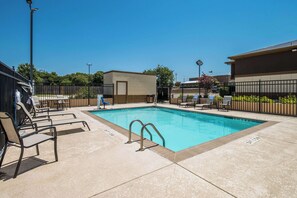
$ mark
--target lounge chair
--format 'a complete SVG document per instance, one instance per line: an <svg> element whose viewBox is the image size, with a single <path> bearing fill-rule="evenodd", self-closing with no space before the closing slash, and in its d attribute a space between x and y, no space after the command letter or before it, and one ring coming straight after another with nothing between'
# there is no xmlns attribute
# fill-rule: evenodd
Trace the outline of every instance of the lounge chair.
<svg viewBox="0 0 297 198"><path fill-rule="evenodd" d="M54 141L55 160L58 161L57 144L57 137L56 128L54 127L50 127L39 130L37 130L29 134L23 135L25 136L20 136L19 131L14 124L14 122L12 118L8 113L4 112L0 112L0 124L5 134L6 141L9 145L14 146L21 148L21 151L14 175L14 178L16 178L18 173L19 168L21 163L24 151L25 148L29 148L35 146L36 146L36 151L38 156L39 155L39 151L38 144L42 143L46 141L50 140ZM49 129L53 133L52 135L40 134L38 133ZM0 169L6 152L7 146L4 147L3 155L0 162Z"/></svg>
<svg viewBox="0 0 297 198"><path fill-rule="evenodd" d="M188 107L192 106L196 106L195 105L198 101L199 97L198 99L198 95L195 95L192 99L192 101L188 102L187 101L185 102L180 103L180 106Z"/></svg>
<svg viewBox="0 0 297 198"><path fill-rule="evenodd" d="M213 104L214 98L214 96L208 96L210 97L206 99L206 103L202 104L197 104L193 107L195 108L196 107L200 107L202 111L204 108L205 107L212 109L211 108Z"/></svg>
<svg viewBox="0 0 297 198"><path fill-rule="evenodd" d="M101 102L103 105L105 110L105 105L110 105L110 103L105 101L103 97L101 97Z"/></svg>
<svg viewBox="0 0 297 198"><path fill-rule="evenodd" d="M186 107L192 106L195 107L195 106L198 102L199 96L197 95L195 95L192 100L193 101L189 102L186 103Z"/></svg>
<svg viewBox="0 0 297 198"><path fill-rule="evenodd" d="M187 96L183 96L182 99L181 103L180 101L178 105L181 106L186 106L187 102Z"/></svg>
<svg viewBox="0 0 297 198"><path fill-rule="evenodd" d="M37 98L33 96L33 97L29 99L31 99L32 109L33 118L42 117L49 117L49 118L53 116L65 116L70 115L74 117L72 118L76 118L76 115L73 113L54 113L50 112L50 108L49 107L39 108L37 107L35 99Z"/></svg>
<svg viewBox="0 0 297 198"><path fill-rule="evenodd" d="M227 111L228 111L229 108L230 110L232 100L232 96L224 96L223 100L220 104L219 102L218 109L219 111L219 109L223 109Z"/></svg>
<svg viewBox="0 0 297 198"><path fill-rule="evenodd" d="M67 119L57 120L53 120L49 118L41 119L34 119L31 115L26 108L23 103L19 102L18 101L17 105L25 114L25 118L20 122L20 126L25 126L29 124L30 125L37 124L38 128L40 127L45 128L43 127L55 126L73 124L78 123L82 123L85 128L86 125L89 131L90 129L86 121L78 119Z"/></svg>

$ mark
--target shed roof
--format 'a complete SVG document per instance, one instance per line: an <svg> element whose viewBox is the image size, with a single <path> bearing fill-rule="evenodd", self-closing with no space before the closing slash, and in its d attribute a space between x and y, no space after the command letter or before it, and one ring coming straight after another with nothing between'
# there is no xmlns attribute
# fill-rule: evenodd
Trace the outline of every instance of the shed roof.
<svg viewBox="0 0 297 198"><path fill-rule="evenodd" d="M114 72L115 73L121 73L134 74L143 75L156 76L153 74L146 74L138 72L134 72L124 71L115 70L111 70L103 73L105 74Z"/></svg>
<svg viewBox="0 0 297 198"><path fill-rule="evenodd" d="M234 60L242 58L245 58L260 55L268 54L272 53L285 51L288 50L297 48L297 40L296 40L280 44L267 47L252 51L245 53L240 54L228 57L229 59ZM226 62L227 64L230 62Z"/></svg>

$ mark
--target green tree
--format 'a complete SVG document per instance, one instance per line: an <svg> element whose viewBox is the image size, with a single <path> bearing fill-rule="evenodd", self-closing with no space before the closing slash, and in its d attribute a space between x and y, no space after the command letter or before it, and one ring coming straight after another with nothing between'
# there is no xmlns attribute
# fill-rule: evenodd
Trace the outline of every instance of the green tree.
<svg viewBox="0 0 297 198"><path fill-rule="evenodd" d="M30 79L30 64L26 63L24 64L20 64L17 69L17 72L23 76L24 77L28 79ZM42 83L43 80L42 79L39 75L39 74L34 65L33 66L33 80L34 80L36 84L38 84Z"/></svg>
<svg viewBox="0 0 297 198"><path fill-rule="evenodd" d="M83 86L87 85L89 82L89 78L88 74L78 72L76 73L70 74L69 77L72 83L72 85L76 85Z"/></svg>
<svg viewBox="0 0 297 198"><path fill-rule="evenodd" d="M92 79L93 85L102 85L103 83L103 72L102 71L98 71L92 75Z"/></svg>
<svg viewBox="0 0 297 198"><path fill-rule="evenodd" d="M61 76L60 76L55 72L51 72L51 73L44 71L37 71L38 75L42 80L42 84L47 85L59 85L61 81Z"/></svg>
<svg viewBox="0 0 297 198"><path fill-rule="evenodd" d="M147 74L152 74L156 75L157 79L157 85L160 87L172 87L173 85L174 77L173 70L171 70L167 67L162 65L158 65L157 67L153 69L146 70L142 73Z"/></svg>

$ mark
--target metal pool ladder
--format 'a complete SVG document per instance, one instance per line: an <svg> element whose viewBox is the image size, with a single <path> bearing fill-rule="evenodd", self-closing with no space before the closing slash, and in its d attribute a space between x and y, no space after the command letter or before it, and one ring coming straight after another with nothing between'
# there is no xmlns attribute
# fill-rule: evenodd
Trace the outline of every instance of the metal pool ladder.
<svg viewBox="0 0 297 198"><path fill-rule="evenodd" d="M133 123L138 122L142 125L141 134L140 147L139 151L143 151L144 150L143 147L143 143L144 139L143 134L144 136L144 130L146 130L146 132L150 135L150 139L151 141L153 140L151 132L147 129L147 126L151 126L157 134L162 140L162 144L164 148L165 146L165 140L164 138L159 131L155 126L155 125L151 123L143 124L144 123L140 120L134 120L130 123L129 128L129 139L127 143L131 143L132 141L131 142L132 127Z"/></svg>
<svg viewBox="0 0 297 198"><path fill-rule="evenodd" d="M141 120L134 120L132 121L131 122L129 126L129 138L127 142L128 143L132 143L132 139L131 141L132 137L131 138L132 135L132 126L135 122L139 122L142 126L143 128L144 124ZM151 133L146 127L146 132L149 134L151 142L153 139L153 138Z"/></svg>

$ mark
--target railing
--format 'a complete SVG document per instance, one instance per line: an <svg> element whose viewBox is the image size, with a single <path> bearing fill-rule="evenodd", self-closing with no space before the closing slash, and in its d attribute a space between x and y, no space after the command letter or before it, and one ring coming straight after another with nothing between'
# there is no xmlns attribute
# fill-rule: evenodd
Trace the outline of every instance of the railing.
<svg viewBox="0 0 297 198"><path fill-rule="evenodd" d="M229 87L229 91L232 95L232 102L231 109L234 110L254 112L283 115L293 116L297 116L297 80L296 79L292 80L280 80L258 81L236 82L232 83Z"/></svg>
<svg viewBox="0 0 297 198"><path fill-rule="evenodd" d="M144 139L143 135L144 129L148 128L147 127L147 126L151 126L162 140L162 144L164 148L165 146L165 140L164 138L155 126L151 123L148 123L144 125L141 130L141 138L140 147L139 151L143 151L144 150L143 147L143 143Z"/></svg>
<svg viewBox="0 0 297 198"><path fill-rule="evenodd" d="M131 138L132 135L132 126L135 122L139 122L142 126L143 128L144 125L142 121L140 120L135 120L131 121L131 122L129 126L129 138L127 142L125 143L132 143L132 139L131 141L132 137ZM151 142L153 139L152 135L149 130L145 128L147 133L149 134Z"/></svg>
<svg viewBox="0 0 297 198"><path fill-rule="evenodd" d="M222 85L219 89L219 95L223 96L226 95L232 95L232 101L230 109L233 110L253 112L271 114L291 116L297 116L297 79L291 79L289 80L267 80L234 82ZM178 90L173 91L176 96L180 94L183 96L187 94L191 95L195 95L199 92L198 88L194 88L195 86L190 87L182 87ZM172 104L178 104L181 99L174 98L170 100ZM205 89L201 90L202 96L204 95ZM211 93L211 92L207 94L218 94L216 93ZM215 103L216 105L217 100L216 98ZM201 101L205 100L201 98Z"/></svg>
<svg viewBox="0 0 297 198"><path fill-rule="evenodd" d="M105 85L95 86L75 86L71 85L67 86L61 85L36 85L34 86L35 94L36 95L41 99L39 100L46 102L48 106L53 107L55 107L55 102L51 99L56 98L57 95L63 95L64 97L69 99L69 106L71 107L86 106L90 105L93 106L97 104L97 95L100 94L104 95L105 99L112 104L114 104L114 85L112 84L103 84Z"/></svg>
<svg viewBox="0 0 297 198"><path fill-rule="evenodd" d="M20 114L21 113L16 114L15 97L16 90L20 91L21 100L25 105L28 98L28 94L22 87L18 82L21 82L25 84L29 83L29 81L25 78L19 74L12 68L9 67L0 61L0 112L6 112L10 114L15 120L17 123L17 120L21 120L24 115ZM6 145L5 138L0 126L0 159L1 157L3 148Z"/></svg>

